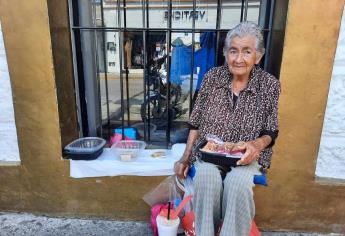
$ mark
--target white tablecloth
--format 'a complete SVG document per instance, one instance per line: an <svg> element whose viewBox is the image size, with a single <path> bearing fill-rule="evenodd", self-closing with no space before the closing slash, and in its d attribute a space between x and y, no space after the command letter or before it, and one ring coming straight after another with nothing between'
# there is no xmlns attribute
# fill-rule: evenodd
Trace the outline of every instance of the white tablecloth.
<svg viewBox="0 0 345 236"><path fill-rule="evenodd" d="M174 144L171 150L163 149L153 149L143 150L138 157L133 160L134 161L126 162L120 161L119 157L109 148L105 148L102 154L95 160L87 161L77 160L70 160L70 176L74 178L99 177L106 176L132 175L141 176L158 176L173 175L173 165L175 161L179 160L183 153L186 144ZM153 158L149 155L157 151L166 151L168 157L164 158Z"/></svg>

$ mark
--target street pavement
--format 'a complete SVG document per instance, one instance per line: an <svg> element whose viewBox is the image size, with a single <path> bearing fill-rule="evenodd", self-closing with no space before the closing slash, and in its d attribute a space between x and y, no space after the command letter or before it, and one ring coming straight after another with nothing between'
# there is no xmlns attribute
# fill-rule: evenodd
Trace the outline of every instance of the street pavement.
<svg viewBox="0 0 345 236"><path fill-rule="evenodd" d="M97 219L83 219L41 216L25 213L14 213L0 212L0 236L106 236L110 235L119 236L151 236L152 232L148 222L120 221ZM262 236L326 236L325 234L309 233L276 232L262 232ZM340 234L327 234L327 236L340 236Z"/></svg>

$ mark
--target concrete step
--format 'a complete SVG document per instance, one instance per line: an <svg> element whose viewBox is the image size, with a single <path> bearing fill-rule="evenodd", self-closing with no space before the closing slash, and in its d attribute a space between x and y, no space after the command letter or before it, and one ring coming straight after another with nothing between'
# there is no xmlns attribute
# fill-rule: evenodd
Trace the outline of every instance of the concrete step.
<svg viewBox="0 0 345 236"><path fill-rule="evenodd" d="M123 221L119 221L99 219L81 219L60 217L40 216L27 213L14 213L0 212L0 236L105 236L109 235L120 236L152 236L152 231L148 222ZM327 236L322 234L310 233L275 232L262 232L262 236ZM328 236L338 236L341 234L328 234Z"/></svg>

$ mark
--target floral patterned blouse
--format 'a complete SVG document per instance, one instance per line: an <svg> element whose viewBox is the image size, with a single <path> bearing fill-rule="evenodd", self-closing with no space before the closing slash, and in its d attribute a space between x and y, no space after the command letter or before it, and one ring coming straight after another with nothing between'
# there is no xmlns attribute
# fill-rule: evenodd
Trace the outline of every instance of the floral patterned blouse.
<svg viewBox="0 0 345 236"><path fill-rule="evenodd" d="M272 75L264 71L258 66L254 66L250 74L247 88L240 92L235 105L232 93L232 76L227 66L222 66L213 68L205 75L201 89L197 98L189 121L190 125L197 128L199 132L199 137L194 146L195 148L202 140L203 142L208 134L216 135L224 141L231 142L248 141L253 140L265 134L269 134L272 138L273 142L265 149L261 152L258 161L263 168L269 168L272 154L272 146L275 138L278 134L278 121L277 117L278 109L278 102L280 91L280 82ZM194 149L192 159L197 158L197 153Z"/></svg>

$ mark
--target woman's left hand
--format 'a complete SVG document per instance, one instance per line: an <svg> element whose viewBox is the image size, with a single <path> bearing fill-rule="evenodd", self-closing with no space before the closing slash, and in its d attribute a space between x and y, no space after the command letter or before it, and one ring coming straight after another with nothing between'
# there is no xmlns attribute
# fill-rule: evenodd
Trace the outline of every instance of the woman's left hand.
<svg viewBox="0 0 345 236"><path fill-rule="evenodd" d="M251 141L238 143L235 148L235 150L245 151L245 152L241 159L237 163L237 165L247 165L257 160L262 150L260 143L255 140Z"/></svg>

